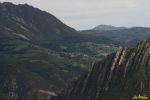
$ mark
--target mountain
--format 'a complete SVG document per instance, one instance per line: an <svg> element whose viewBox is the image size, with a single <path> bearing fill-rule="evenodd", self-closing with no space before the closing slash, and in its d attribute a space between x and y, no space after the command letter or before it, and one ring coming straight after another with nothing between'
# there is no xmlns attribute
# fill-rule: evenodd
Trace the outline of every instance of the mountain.
<svg viewBox="0 0 150 100"><path fill-rule="evenodd" d="M35 8L27 4L21 4L17 5L7 2L5 3L0 3L0 67L0 100L49 100L52 96L56 96L61 93L59 92L67 87L67 82L68 84L71 80L75 80L83 73L88 73L88 66L92 60L98 60L105 59L102 64L106 65L106 69L108 69L112 66L107 66L108 62L113 62L115 54L111 55L112 59L109 59L109 57L105 58L108 54L115 52L118 48L119 45L125 45L128 38L133 40L126 43L129 45L134 45L141 40L149 37L149 28L135 28L118 30L102 31L99 34L99 31L85 32L79 32L72 28L66 25L54 16L48 13L37 8ZM90 87L90 82L99 76L99 68L94 65L101 66L100 62L95 62L92 69L91 73L88 75L95 75L94 77L90 78L86 74L80 78L79 78L79 82L77 81L76 87L73 87L74 90L68 90L73 92L63 92L68 95L67 98L72 98L72 95L76 94L76 90L79 91L80 94L83 99L85 98L88 100L84 94L88 94L91 98L96 99L92 96L100 90L96 88L96 92L93 87ZM102 76L106 76L109 75L109 71L105 73L106 70L102 70ZM120 32L125 33L129 34L119 36ZM82 87L83 82L89 83ZM115 77L118 79L118 75L116 75L121 71L117 72ZM72 100L78 98L77 94ZM102 77L107 83L107 78ZM80 87L85 89L85 90L80 91ZM135 48L135 54L139 57ZM93 84L99 84L97 81ZM134 33L134 35L130 35L130 33ZM129 60L133 60L129 56ZM114 37L118 35L118 38ZM89 80L84 79L87 78L89 78ZM97 75L94 74L96 71ZM79 87L78 84L82 85ZM129 52L124 52L127 54ZM89 90L87 89L89 86ZM120 58L123 59L123 57Z"/></svg>
<svg viewBox="0 0 150 100"><path fill-rule="evenodd" d="M56 100L111 100L130 100L133 98L132 97L140 95L150 97L150 41L148 40L146 41L140 42L136 47L132 49L124 48L120 48L117 52L110 55L105 59L100 61L94 62L89 72L83 75L69 87L64 91L59 96Z"/></svg>
<svg viewBox="0 0 150 100"><path fill-rule="evenodd" d="M117 29L117 28L113 30L105 30L105 26L104 29L102 28L104 27L101 27L103 30L94 30L96 29L82 31L84 35L85 34L92 34L98 37L104 37L110 39L119 43L121 44L119 45L131 47L135 47L138 43L139 42L143 40L148 39L150 38L150 28L146 27L135 27L127 28Z"/></svg>
<svg viewBox="0 0 150 100"><path fill-rule="evenodd" d="M99 31L105 31L118 30L126 29L126 27L117 27L110 25L106 25L103 24L99 25L92 29L92 30Z"/></svg>
<svg viewBox="0 0 150 100"><path fill-rule="evenodd" d="M77 36L77 32L73 29L65 25L55 17L52 15L44 11L42 11L36 8L33 8L33 7L26 4L24 5L16 5L9 3L2 3L0 6L0 14L1 28L2 26L6 29L12 31L10 30L16 31L16 36L29 40L36 43L43 44L49 42L53 42L57 41L59 44L59 42L63 42L65 38L66 39L70 37L68 36L73 37L75 34L75 38Z"/></svg>
<svg viewBox="0 0 150 100"><path fill-rule="evenodd" d="M52 15L44 11L42 11L38 9L26 4L22 5L23 4L17 5L15 5L11 3L1 3L0 6L0 26L2 30L1 35L5 29L5 31L9 31L9 34L6 34L6 33L0 36L13 37L15 37L28 41L45 48L51 49L55 51L62 52L84 52L86 51L88 54L92 52L89 50L83 50L80 47L81 44L93 43L96 44L106 44L106 45L111 43L112 44L118 45L120 43L107 38L106 38L102 36L98 37L94 35L90 34L82 34L71 28L63 23L58 19ZM76 45L80 45L76 48L80 48L80 49L75 50L69 47L73 47L78 46Z"/></svg>
<svg viewBox="0 0 150 100"><path fill-rule="evenodd" d="M87 72L88 66L92 59L101 59L110 53L116 51L118 47L113 44L118 44L118 42L108 39L104 37L98 37L94 35L82 34L74 29L66 25L54 16L44 11L42 11L27 4L21 4L17 5L7 2L5 3L0 3L0 100L49 100L52 96L56 96L60 92L62 88L65 88L67 83L71 81L72 79L76 79L81 73Z"/></svg>
<svg viewBox="0 0 150 100"><path fill-rule="evenodd" d="M103 37L100 39L95 36L91 35L85 35L81 34L75 30L66 25L52 15L44 11L42 11L37 8L35 8L26 4L22 5L15 5L11 3L1 3L0 6L0 15L1 27L2 27L10 31L12 30L15 31L17 37L24 38L24 39L29 40L37 44L56 50L60 50L62 45L66 46L70 43L90 42L105 43L110 43L110 41L113 42L113 41Z"/></svg>

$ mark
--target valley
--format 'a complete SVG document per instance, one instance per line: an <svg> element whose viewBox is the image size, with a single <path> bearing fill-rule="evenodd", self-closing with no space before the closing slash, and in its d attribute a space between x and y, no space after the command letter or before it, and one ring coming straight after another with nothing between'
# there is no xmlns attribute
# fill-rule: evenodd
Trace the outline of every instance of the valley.
<svg viewBox="0 0 150 100"><path fill-rule="evenodd" d="M149 48L150 28L146 27L134 27L130 28L122 27L118 27L107 25L100 25L93 29L80 31L74 29L65 24L53 15L27 4L19 4L17 5L9 2L0 3L0 100L100 100L98 99L104 100L115 99L128 100L134 94L139 93L149 95L149 58ZM127 91L132 91L131 94Z"/></svg>

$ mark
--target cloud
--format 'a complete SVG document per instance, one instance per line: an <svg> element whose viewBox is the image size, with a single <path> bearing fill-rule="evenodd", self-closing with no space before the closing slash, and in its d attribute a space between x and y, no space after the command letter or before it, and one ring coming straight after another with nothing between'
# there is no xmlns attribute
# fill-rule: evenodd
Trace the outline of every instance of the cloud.
<svg viewBox="0 0 150 100"><path fill-rule="evenodd" d="M150 6L150 1L148 0L0 0L0 2L1 2L7 1L19 4L17 3L27 3L34 6L46 11L49 12L57 17L65 23L77 29L86 29L94 27L95 25L102 24L109 24L119 26L130 26L134 25L139 26L150 26L150 21L147 19L150 18L150 9L149 4Z"/></svg>

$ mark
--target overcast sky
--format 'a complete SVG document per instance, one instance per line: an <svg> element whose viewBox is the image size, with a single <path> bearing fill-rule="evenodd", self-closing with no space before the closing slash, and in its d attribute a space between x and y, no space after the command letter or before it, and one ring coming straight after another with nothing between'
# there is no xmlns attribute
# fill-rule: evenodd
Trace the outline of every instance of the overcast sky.
<svg viewBox="0 0 150 100"><path fill-rule="evenodd" d="M16 4L28 3L29 4L35 7L39 8L48 12L52 14L58 18L66 24L78 30L89 29L90 29L100 24L105 24L117 26L129 26L127 27L134 26L146 26L150 27L150 0L0 0L0 2L12 2Z"/></svg>

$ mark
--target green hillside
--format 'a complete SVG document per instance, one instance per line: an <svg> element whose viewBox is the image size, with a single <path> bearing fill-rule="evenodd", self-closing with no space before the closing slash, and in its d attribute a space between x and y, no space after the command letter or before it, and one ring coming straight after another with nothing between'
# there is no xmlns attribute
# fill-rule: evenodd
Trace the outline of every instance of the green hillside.
<svg viewBox="0 0 150 100"><path fill-rule="evenodd" d="M40 90L59 93L63 88L65 88L68 83L75 79L83 73L87 72L88 68L93 60L105 58L104 57L108 54L117 50L118 47L110 43L118 44L118 43L109 39L103 37L99 38L93 35L85 35L80 33L64 24L52 15L46 12L33 7L26 4L24 5L16 5L9 3L1 3L0 6L0 70L0 92L11 97L15 100L28 100L29 97L32 100L37 100L37 96L38 97L44 98L39 100L45 100L45 98L49 98L49 94L39 94L34 92ZM6 96L1 96L4 98Z"/></svg>

